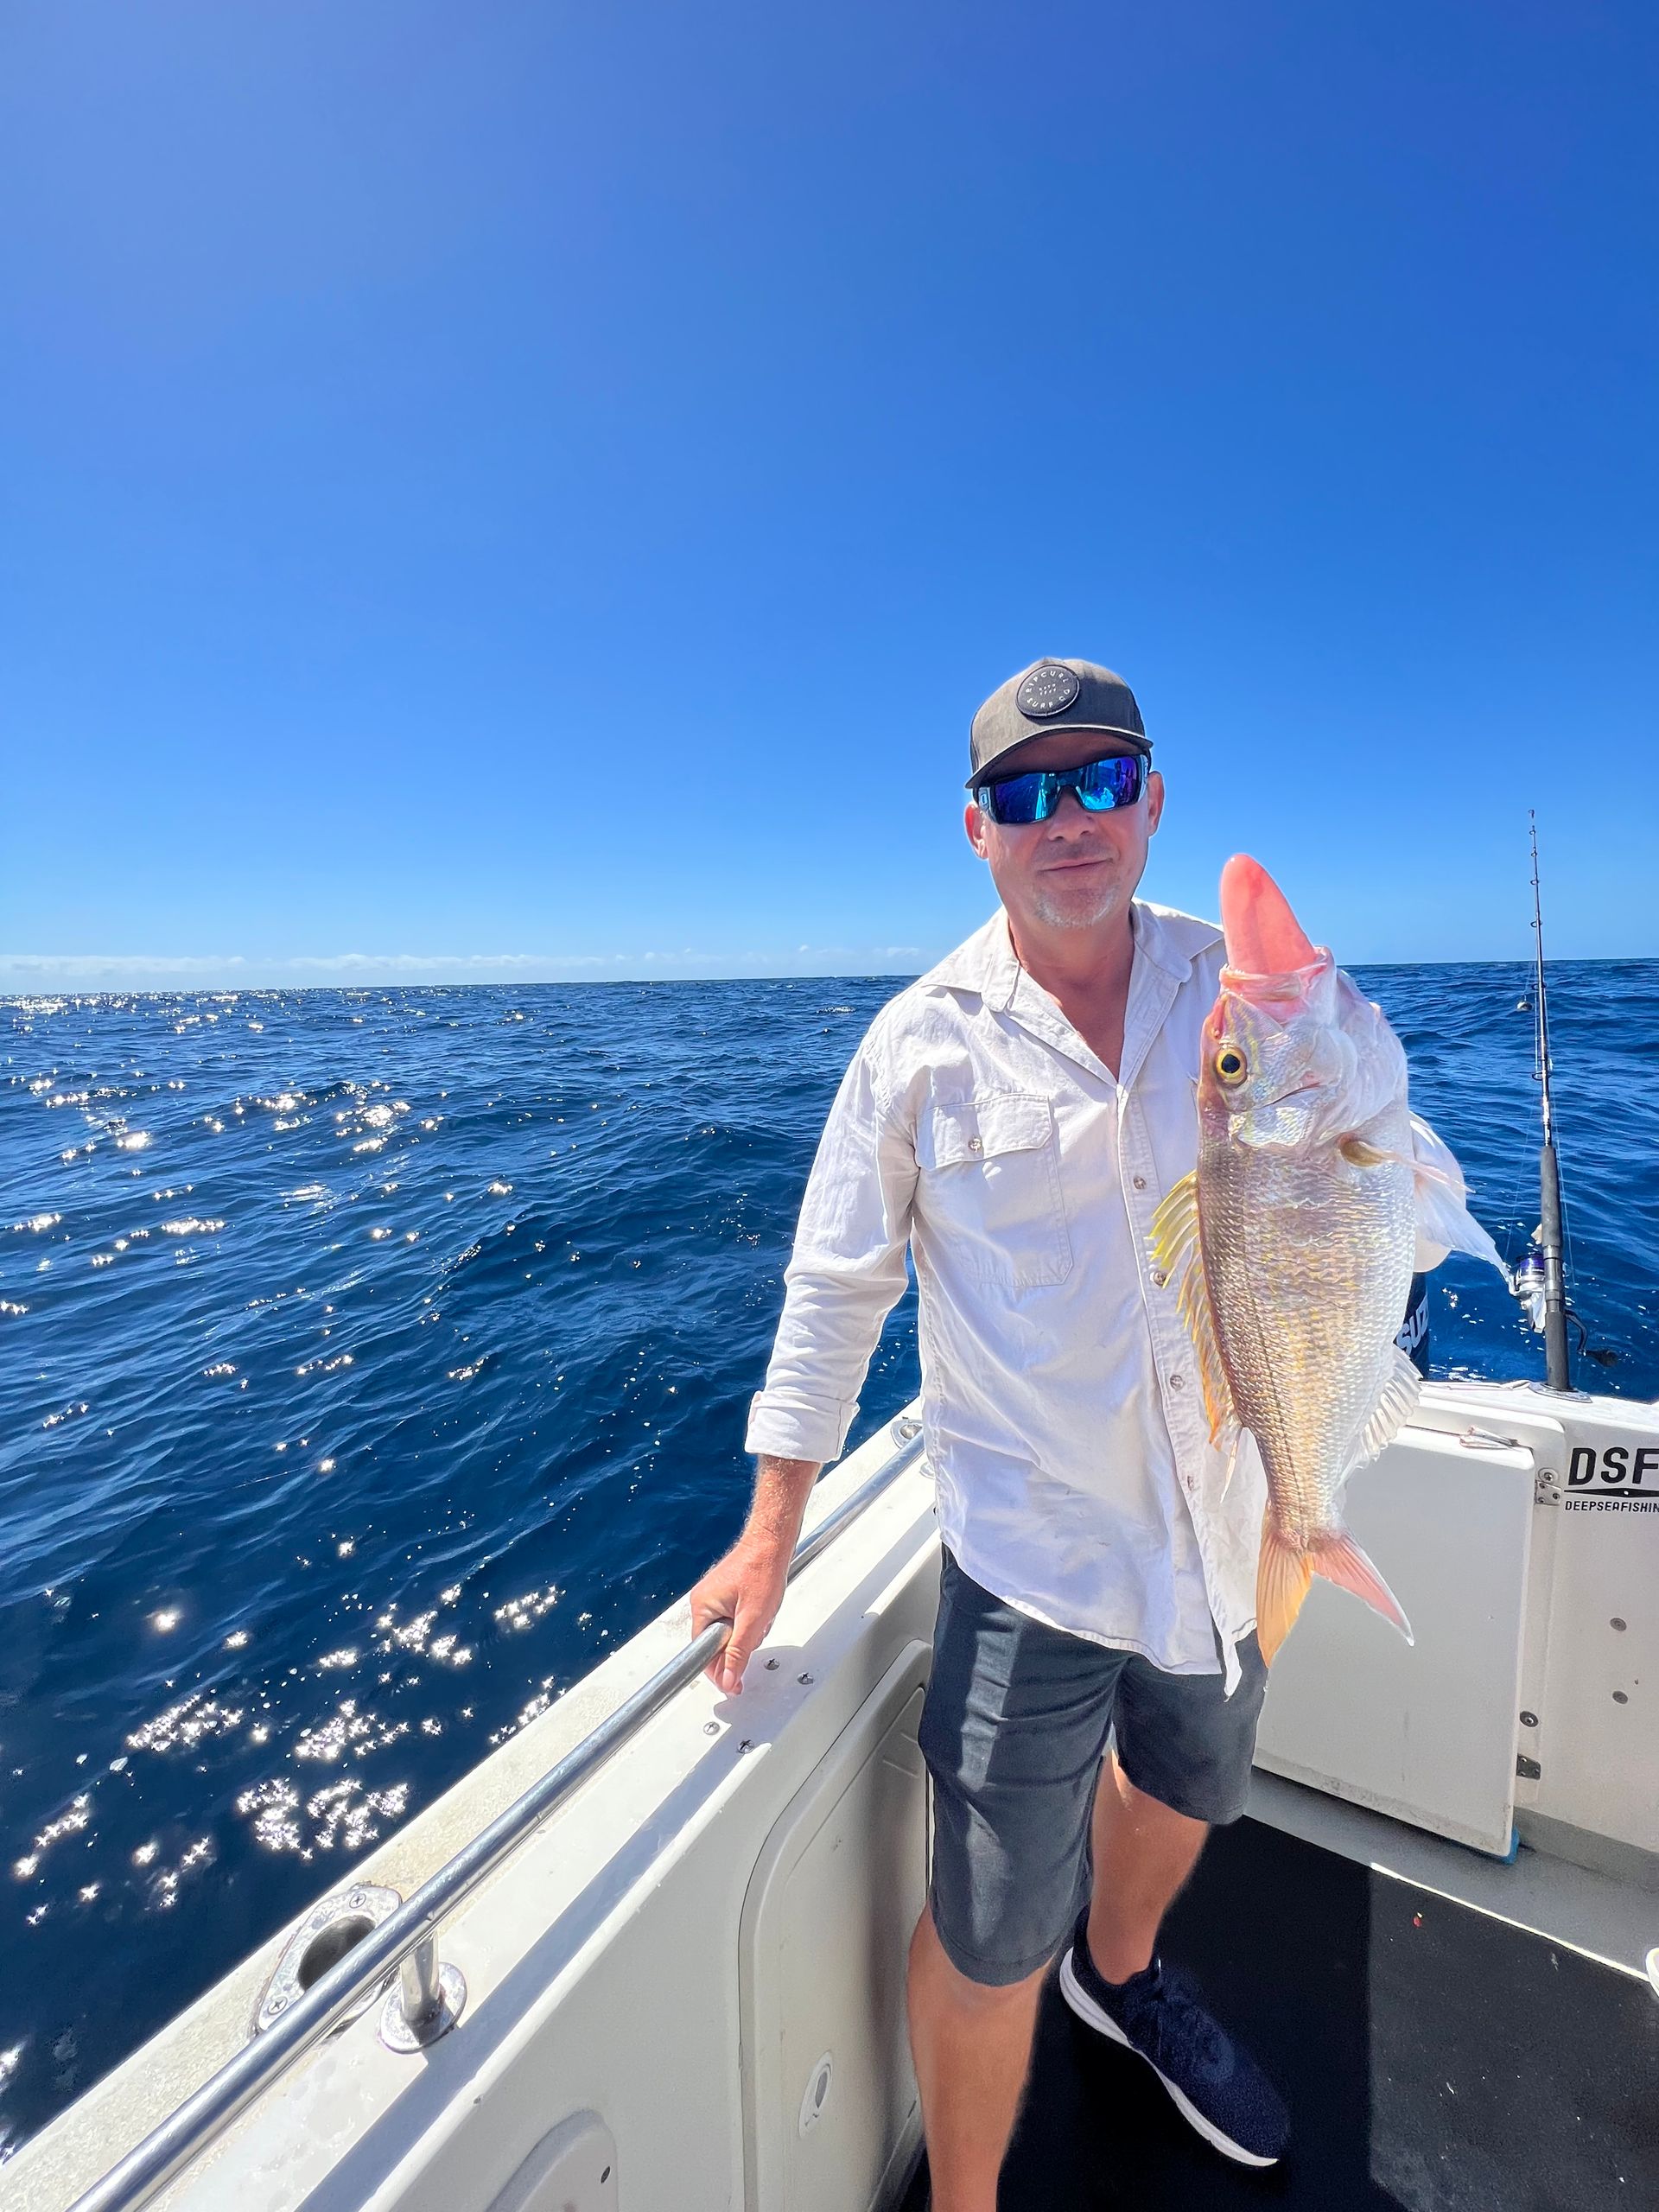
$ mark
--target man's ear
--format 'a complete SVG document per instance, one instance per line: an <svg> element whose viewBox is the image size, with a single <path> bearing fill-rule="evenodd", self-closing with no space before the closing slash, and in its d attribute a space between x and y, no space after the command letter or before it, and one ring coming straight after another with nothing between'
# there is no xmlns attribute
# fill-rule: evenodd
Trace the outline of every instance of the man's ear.
<svg viewBox="0 0 1659 2212"><path fill-rule="evenodd" d="M1160 772L1154 769L1149 772L1147 779L1147 798L1148 836L1155 834L1160 823L1165 797L1165 784Z"/></svg>
<svg viewBox="0 0 1659 2212"><path fill-rule="evenodd" d="M982 860L988 860L988 845L986 831L985 818L980 808L971 801L965 806L963 823L968 840L978 857Z"/></svg>

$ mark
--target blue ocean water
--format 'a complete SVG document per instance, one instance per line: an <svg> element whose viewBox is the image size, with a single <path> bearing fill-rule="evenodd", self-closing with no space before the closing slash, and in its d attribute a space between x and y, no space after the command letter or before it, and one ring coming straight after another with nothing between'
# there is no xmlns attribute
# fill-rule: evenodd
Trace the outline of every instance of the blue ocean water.
<svg viewBox="0 0 1659 2212"><path fill-rule="evenodd" d="M829 1098L861 1031L897 985L885 979L131 997L14 1002L1 1008L0 1431L0 1949L10 1967L0 2075L0 2142L16 2144L686 1587L735 1531L747 1497L743 1412L763 1373L797 1203ZM1658 963L1561 966L1553 981L1558 1100L1588 1388L1659 1395ZM1484 966L1365 971L1411 1054L1414 1100L1460 1153L1486 1224L1516 1255L1535 1219L1536 1101L1525 970ZM1436 1370L1512 1376L1539 1372L1541 1351L1495 1275L1454 1257L1432 1292ZM914 1322L908 1299L891 1319L872 1370L860 1436L914 1391ZM93 2005L116 1974L121 2006Z"/></svg>

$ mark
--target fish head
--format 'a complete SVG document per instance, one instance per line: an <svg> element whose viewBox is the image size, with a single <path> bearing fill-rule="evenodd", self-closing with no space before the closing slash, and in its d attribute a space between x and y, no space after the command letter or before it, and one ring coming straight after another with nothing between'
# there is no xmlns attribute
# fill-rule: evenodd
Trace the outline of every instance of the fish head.
<svg viewBox="0 0 1659 2212"><path fill-rule="evenodd" d="M1222 877L1222 912L1227 953L1218 998L1205 1024L1198 1097L1201 1121L1209 1135L1267 1149L1289 1149L1337 1138L1365 1126L1406 1092L1404 1054L1386 1020L1336 965L1329 950L1312 944L1274 880L1256 861L1240 855L1229 861Z"/></svg>
<svg viewBox="0 0 1659 2212"><path fill-rule="evenodd" d="M1200 1118L1210 1135L1263 1148L1291 1148L1314 1141L1333 1096L1341 1090L1349 1069L1342 1033L1311 1004L1331 995L1329 989L1310 991L1293 1009L1284 998L1269 1007L1228 988L1226 982L1205 1024L1198 1096Z"/></svg>

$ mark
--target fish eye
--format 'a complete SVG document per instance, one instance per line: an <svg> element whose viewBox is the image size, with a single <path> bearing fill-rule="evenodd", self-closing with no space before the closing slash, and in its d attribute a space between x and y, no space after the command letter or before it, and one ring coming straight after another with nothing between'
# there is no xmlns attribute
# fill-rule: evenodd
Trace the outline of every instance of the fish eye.
<svg viewBox="0 0 1659 2212"><path fill-rule="evenodd" d="M1223 1047L1217 1054L1214 1064L1217 1075L1224 1084L1236 1084L1244 1079L1247 1070L1244 1056L1234 1046L1230 1045Z"/></svg>

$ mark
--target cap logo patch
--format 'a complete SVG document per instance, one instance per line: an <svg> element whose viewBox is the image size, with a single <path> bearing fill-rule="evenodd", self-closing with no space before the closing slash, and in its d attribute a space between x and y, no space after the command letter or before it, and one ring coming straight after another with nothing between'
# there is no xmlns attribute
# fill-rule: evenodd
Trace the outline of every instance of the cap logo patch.
<svg viewBox="0 0 1659 2212"><path fill-rule="evenodd" d="M1016 707L1027 718L1039 720L1053 717L1073 705L1081 692L1081 680L1072 670L1059 664L1045 663L1031 671L1020 683L1015 697Z"/></svg>

